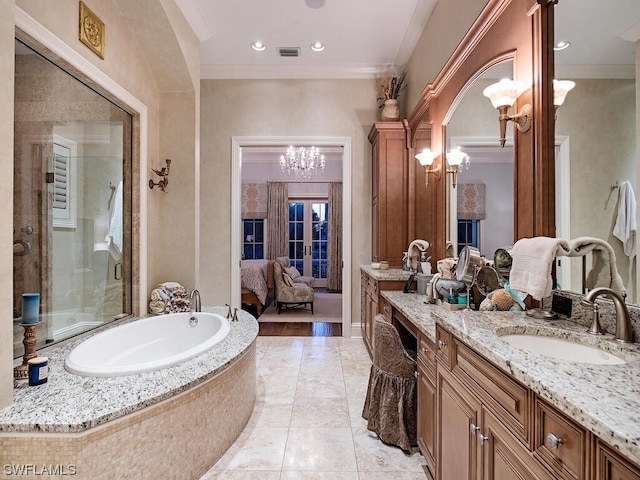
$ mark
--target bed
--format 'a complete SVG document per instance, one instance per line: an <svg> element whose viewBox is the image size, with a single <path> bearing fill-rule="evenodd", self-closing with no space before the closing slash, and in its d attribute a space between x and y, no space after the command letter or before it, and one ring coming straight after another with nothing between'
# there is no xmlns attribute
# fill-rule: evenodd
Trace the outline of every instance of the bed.
<svg viewBox="0 0 640 480"><path fill-rule="evenodd" d="M274 295L274 287L273 260L255 259L257 260L241 260L241 300L244 309L256 310L257 316L261 315L265 308L273 301Z"/></svg>

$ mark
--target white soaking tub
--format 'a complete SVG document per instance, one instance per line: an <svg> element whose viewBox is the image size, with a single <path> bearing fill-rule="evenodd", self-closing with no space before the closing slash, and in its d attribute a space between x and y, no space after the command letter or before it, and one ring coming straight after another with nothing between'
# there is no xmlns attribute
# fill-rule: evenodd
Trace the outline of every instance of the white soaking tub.
<svg viewBox="0 0 640 480"><path fill-rule="evenodd" d="M65 359L65 369L76 375L108 377L130 375L169 367L190 359L206 351L226 338L230 330L229 321L221 315L213 313L185 312L149 317L114 327L90 337L75 347Z"/></svg>

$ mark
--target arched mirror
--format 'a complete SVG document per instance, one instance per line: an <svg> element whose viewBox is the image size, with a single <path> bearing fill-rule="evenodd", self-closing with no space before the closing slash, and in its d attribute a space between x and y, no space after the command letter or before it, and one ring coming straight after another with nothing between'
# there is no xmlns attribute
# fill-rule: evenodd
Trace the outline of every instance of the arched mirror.
<svg viewBox="0 0 640 480"><path fill-rule="evenodd" d="M486 87L504 78L512 79L514 69L512 60L494 65L466 85L452 106L446 118L446 134L445 143L447 152L458 149L467 155L465 162L459 167L456 177L456 186L453 185L453 175L447 175L447 242L453 255L457 257L466 245L476 247L484 257L492 260L496 249L513 244L514 232L514 163L513 128L507 128L506 145L501 148L497 140L498 132L497 111L482 93Z"/></svg>
<svg viewBox="0 0 640 480"><path fill-rule="evenodd" d="M638 41L640 37L640 3L636 0L618 0L608 3L604 12L602 3L595 0L561 0L555 8L555 41L569 42L568 48L555 51L555 78L575 82L564 103L556 110L556 235L563 238L593 237L605 240L613 247L617 261L617 267L627 288L629 303L637 303L639 299L636 279L637 271L636 261L625 254L622 241L613 234L618 221L623 182L628 182L637 196L639 185L637 179L637 135L636 64ZM577 293L583 293L583 258L561 258L557 265L559 288ZM587 259L588 270L592 260Z"/></svg>

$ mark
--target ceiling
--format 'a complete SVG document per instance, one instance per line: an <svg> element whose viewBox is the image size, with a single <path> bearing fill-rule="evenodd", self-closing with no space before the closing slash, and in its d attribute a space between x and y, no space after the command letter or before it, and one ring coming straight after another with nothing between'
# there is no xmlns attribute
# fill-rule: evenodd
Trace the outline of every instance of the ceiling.
<svg viewBox="0 0 640 480"><path fill-rule="evenodd" d="M388 73L393 66L405 66L421 35L437 0L271 0L267 1L245 0L177 0L178 5L201 41L201 78L371 78ZM278 55L278 48L299 48L300 53L298 58L283 58ZM267 46L264 52L256 52L250 48L253 41L260 41ZM310 47L315 42L323 42L326 48L321 52L313 52Z"/></svg>
<svg viewBox="0 0 640 480"><path fill-rule="evenodd" d="M245 0L177 0L178 5L201 41L201 78L373 78L405 66L426 25L437 0L271 0L267 1ZM556 39L571 41L571 48L556 54L556 61L563 77L592 75L598 69L617 70L622 77L629 75L635 63L634 44L640 37L640 0L560 0L556 12ZM278 48L299 48L300 53L298 58L283 58L278 55ZM327 46L323 52L313 52L309 46L318 40ZM251 50L251 43L259 40L267 46L264 52Z"/></svg>

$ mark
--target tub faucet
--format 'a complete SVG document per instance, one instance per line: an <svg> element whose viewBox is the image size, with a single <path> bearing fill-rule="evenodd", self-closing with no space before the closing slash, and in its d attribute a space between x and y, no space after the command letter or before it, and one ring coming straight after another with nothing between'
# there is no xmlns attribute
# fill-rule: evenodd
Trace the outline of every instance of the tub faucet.
<svg viewBox="0 0 640 480"><path fill-rule="evenodd" d="M194 301L195 298L195 312L201 312L201 300L199 291L197 289L193 289L189 297L190 301ZM193 307L191 310L194 311Z"/></svg>
<svg viewBox="0 0 640 480"><path fill-rule="evenodd" d="M628 310L624 301L618 294L609 288L603 287L598 287L588 292L580 303L586 306L592 306L593 310L593 317L592 324L588 331L590 334L601 334L599 322L599 316L598 307L595 303L596 298L601 295L607 295L614 303L616 315L616 325L615 338L617 342L629 343L633 342L633 333Z"/></svg>

